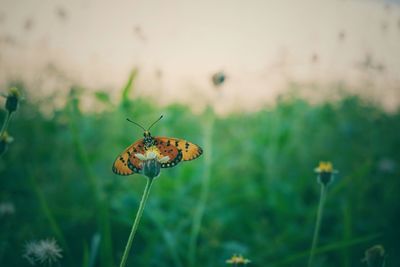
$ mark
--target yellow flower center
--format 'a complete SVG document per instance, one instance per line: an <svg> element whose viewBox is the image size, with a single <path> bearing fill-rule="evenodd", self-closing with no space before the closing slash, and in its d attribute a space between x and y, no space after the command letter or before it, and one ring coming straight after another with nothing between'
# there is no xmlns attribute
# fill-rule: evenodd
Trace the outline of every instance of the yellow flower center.
<svg viewBox="0 0 400 267"><path fill-rule="evenodd" d="M231 264L246 264L250 263L250 260L249 259L245 259L242 255L233 255L230 259L226 260L226 263Z"/></svg>
<svg viewBox="0 0 400 267"><path fill-rule="evenodd" d="M149 153L153 153L155 154L157 159L160 159L162 157L159 150L156 146L151 146L153 147L148 148L146 152L145 153L146 157Z"/></svg>
<svg viewBox="0 0 400 267"><path fill-rule="evenodd" d="M333 167L332 163L327 161L328 162L323 162L322 160L319 164L318 168L317 166L317 171L320 172L333 172Z"/></svg>

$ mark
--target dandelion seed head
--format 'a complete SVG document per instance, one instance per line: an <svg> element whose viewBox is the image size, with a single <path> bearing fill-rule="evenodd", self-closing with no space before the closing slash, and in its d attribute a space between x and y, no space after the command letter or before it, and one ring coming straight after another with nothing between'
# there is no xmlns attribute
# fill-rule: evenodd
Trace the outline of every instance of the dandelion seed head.
<svg viewBox="0 0 400 267"><path fill-rule="evenodd" d="M386 256L384 248L382 245L376 245L370 248L365 251L365 257L361 260L364 262L366 262L368 267L383 267L385 264L385 258Z"/></svg>
<svg viewBox="0 0 400 267"><path fill-rule="evenodd" d="M47 239L43 240L37 241L32 241L28 242L25 246L25 252L23 256L30 264L34 265L38 263L51 265L57 261L62 258L62 249L58 245L55 239Z"/></svg>

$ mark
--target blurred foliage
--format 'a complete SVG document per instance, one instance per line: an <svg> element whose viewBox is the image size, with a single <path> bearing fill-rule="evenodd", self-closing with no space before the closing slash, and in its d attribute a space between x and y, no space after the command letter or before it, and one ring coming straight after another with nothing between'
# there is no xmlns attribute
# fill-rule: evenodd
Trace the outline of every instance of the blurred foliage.
<svg viewBox="0 0 400 267"><path fill-rule="evenodd" d="M235 253L242 254L251 260L251 266L304 266L307 261L314 225L319 189L313 170L320 160L330 160L340 172L329 190L315 262L317 266L364 266L361 260L365 249L377 243L384 245L388 255L387 266L400 266L400 259L391 256L400 250L400 231L396 224L399 220L400 184L400 112L388 114L379 107L353 96L345 96L339 101L310 105L307 101L294 97L279 98L277 105L254 113L232 114L223 118L215 116L212 134L212 158L209 195L199 235L197 250L197 266L225 266L225 261ZM146 125L163 113L166 117L152 129L153 135L180 137L203 146L206 124L211 112L195 115L186 107L178 104L160 108L147 99L129 100L134 72L123 90L120 104L114 105L106 91L96 92L93 96L102 112L82 112L82 95L86 92L80 88L73 88L64 106L49 114L42 112L43 105L51 106L53 98L31 101L28 94L10 127L15 140L6 155L0 159L0 202L14 203L15 212L0 214L0 266L28 266L27 261L21 257L26 241L55 237L64 251L60 266L118 266L145 183L145 178L138 175L123 177L112 174L111 166L117 155L127 146L142 136L142 131L125 121L126 116ZM189 237L204 175L204 156L194 161L182 163L176 168L164 169L154 185L128 260L128 266L187 266ZM1 112L0 117L1 122L7 113Z"/></svg>

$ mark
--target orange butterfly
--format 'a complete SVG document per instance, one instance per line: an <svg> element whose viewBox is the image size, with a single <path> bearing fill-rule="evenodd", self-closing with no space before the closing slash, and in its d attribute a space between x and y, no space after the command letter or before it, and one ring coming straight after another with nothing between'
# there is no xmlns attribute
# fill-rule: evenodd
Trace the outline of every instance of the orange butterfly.
<svg viewBox="0 0 400 267"><path fill-rule="evenodd" d="M137 123L127 119L129 121L135 124L144 130L144 138L141 139L135 142L124 150L116 159L113 165L112 169L115 174L122 175L130 175L136 173L140 173L142 169L141 160L134 154L144 154L149 150L155 153L158 158L168 157L168 161L161 163L161 167L164 168L174 167L182 161L187 161L195 159L201 155L203 151L200 146L182 139L165 137L152 137L149 131L152 126L164 117L162 116L152 124L147 130Z"/></svg>

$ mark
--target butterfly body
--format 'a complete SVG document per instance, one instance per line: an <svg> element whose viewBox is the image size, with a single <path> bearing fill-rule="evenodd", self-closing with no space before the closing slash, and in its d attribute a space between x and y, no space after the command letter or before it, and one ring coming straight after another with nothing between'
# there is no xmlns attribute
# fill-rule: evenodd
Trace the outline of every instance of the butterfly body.
<svg viewBox="0 0 400 267"><path fill-rule="evenodd" d="M168 156L168 161L161 163L161 168L167 168L174 167L182 161L192 160L200 156L203 151L199 146L183 139L164 137L153 137L149 131L145 129L143 138L135 142L124 150L115 160L112 168L113 172L119 175L130 175L136 173L140 173L142 169L142 162L135 154L145 154L151 151L155 154L158 159Z"/></svg>

